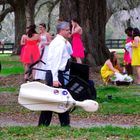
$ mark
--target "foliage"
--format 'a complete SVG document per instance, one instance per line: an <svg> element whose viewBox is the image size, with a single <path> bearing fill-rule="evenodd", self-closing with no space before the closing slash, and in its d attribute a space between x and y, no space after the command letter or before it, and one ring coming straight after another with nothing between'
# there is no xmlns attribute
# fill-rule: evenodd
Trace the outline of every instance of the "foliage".
<svg viewBox="0 0 140 140"><path fill-rule="evenodd" d="M31 140L35 139L46 140L44 139L53 140L55 139L60 140L99 140L118 139L124 140L128 139L139 140L140 138L140 132L139 134L140 128L136 127L128 128L122 128L109 126L103 127L82 128L78 128L60 127L56 126L44 127L32 127L28 126L30 127L13 127L1 128L0 133L0 139L4 139L6 138L12 140Z"/></svg>

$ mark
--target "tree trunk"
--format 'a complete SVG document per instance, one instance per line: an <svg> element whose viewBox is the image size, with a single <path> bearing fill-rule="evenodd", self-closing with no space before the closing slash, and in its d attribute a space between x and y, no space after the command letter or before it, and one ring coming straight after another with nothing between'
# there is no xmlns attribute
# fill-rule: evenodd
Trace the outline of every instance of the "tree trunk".
<svg viewBox="0 0 140 140"><path fill-rule="evenodd" d="M12 53L16 54L20 54L21 50L20 42L21 38L22 35L26 33L25 32L26 27L32 24L34 24L34 11L35 5L38 0L34 0L30 1L30 0L29 1L25 0L17 0L14 5L11 5L14 7L15 19L15 45L16 43L14 50L14 52Z"/></svg>
<svg viewBox="0 0 140 140"><path fill-rule="evenodd" d="M86 49L87 53L87 58L92 66L99 66L103 64L108 57L109 55L109 51L105 46L105 34L106 16L106 0L98 1L100 0L92 0L94 1L88 0L62 0L60 6L60 18L68 20L72 19L74 17L78 18L83 29L83 33L82 38L83 36L84 45Z"/></svg>
<svg viewBox="0 0 140 140"><path fill-rule="evenodd" d="M28 0L28 2L27 2L25 7L26 11L25 10L26 14L25 12L26 16L26 18L27 26L26 24L27 27L33 24L34 24L34 16L35 6L38 0Z"/></svg>
<svg viewBox="0 0 140 140"><path fill-rule="evenodd" d="M16 43L14 50L14 52L12 53L16 54L20 54L21 48L20 44L21 36L25 33L26 25L25 9L25 0L21 0L23 1L17 1L14 7L15 19L15 45Z"/></svg>

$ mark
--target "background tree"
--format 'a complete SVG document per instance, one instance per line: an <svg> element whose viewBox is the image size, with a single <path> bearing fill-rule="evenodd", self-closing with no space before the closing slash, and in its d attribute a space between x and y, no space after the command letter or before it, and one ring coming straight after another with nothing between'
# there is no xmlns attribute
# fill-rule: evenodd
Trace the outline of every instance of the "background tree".
<svg viewBox="0 0 140 140"><path fill-rule="evenodd" d="M105 26L108 20L111 16L114 13L120 10L125 9L131 9L137 6L140 2L139 0L117 0L119 1L111 0L104 0L101 1L95 0L94 1L88 0L44 0L40 3L42 3L39 7L43 6L44 4L48 4L50 8L48 11L49 12L47 21L48 20L49 20L48 25L48 31L50 28L49 24L50 26L51 13L56 4L61 3L60 6L60 18L67 19L71 20L70 19L74 17L76 17L79 19L80 23L83 28L83 38L87 53L87 57L91 64L95 66L95 65L98 66L104 63L105 59L107 58L109 54L109 50L105 47ZM20 39L22 34L25 33L25 27L30 25L34 23L35 13L34 15L35 9L35 4L41 0L21 0L23 1L15 0L0 0L0 5L2 5L2 8L0 14L0 22L2 21L9 12L14 12L15 16L15 45L16 43L15 50L14 54L19 54L20 52L20 43L19 45ZM38 8L37 10L38 12L40 8ZM107 1L107 8L106 5L106 1Z"/></svg>
<svg viewBox="0 0 140 140"><path fill-rule="evenodd" d="M20 45L20 41L21 37L23 34L24 33L25 33L26 24L26 20L25 11L26 0L18 1L20 0L7 0L9 5L14 9L15 21L15 45L16 45L14 49L14 53L17 54L19 54L21 49Z"/></svg>
<svg viewBox="0 0 140 140"><path fill-rule="evenodd" d="M83 38L85 47L88 54L87 57L90 62L93 66L99 66L104 63L105 59L109 56L109 51L105 46L105 34L106 16L106 0L98 1L100 0L93 0L95 1L87 0L72 0L74 1L68 0L61 0L60 9L60 18L69 20L73 18L74 17L78 18L83 29Z"/></svg>
<svg viewBox="0 0 140 140"><path fill-rule="evenodd" d="M14 12L15 18L15 43L14 54L20 54L21 47L20 46L20 41L21 37L25 32L26 27L32 24L34 24L35 14L35 9L36 3L40 0L2 0L0 1L0 5L2 5L3 6L2 11L0 14L0 22L2 21L9 12ZM52 11L55 6L61 0L54 0L56 1L49 0L51 1L47 0L40 5L43 6L45 4L50 4L50 10L48 18L50 19L50 16ZM49 28L49 24L50 24L49 22L48 26Z"/></svg>
<svg viewBox="0 0 140 140"><path fill-rule="evenodd" d="M116 0L118 1L114 0L107 0L107 22L108 20L111 16L113 14L119 11L124 10L129 10L133 9L139 5L140 5L140 1L138 0Z"/></svg>
<svg viewBox="0 0 140 140"><path fill-rule="evenodd" d="M15 18L15 43L14 52L12 53L16 54L20 54L21 47L20 46L20 41L21 37L25 32L26 26L30 26L29 25L34 23L34 9L35 5L38 0L30 0L32 1L28 0L2 0L0 3L1 4L3 5L3 8L0 21L0 23L9 12L14 12ZM7 5L8 3L8 7Z"/></svg>
<svg viewBox="0 0 140 140"><path fill-rule="evenodd" d="M34 18L35 12L35 7L36 3L40 0L27 0L25 5L25 9L26 21L26 26L28 26L32 24L34 24L34 22L35 16Z"/></svg>

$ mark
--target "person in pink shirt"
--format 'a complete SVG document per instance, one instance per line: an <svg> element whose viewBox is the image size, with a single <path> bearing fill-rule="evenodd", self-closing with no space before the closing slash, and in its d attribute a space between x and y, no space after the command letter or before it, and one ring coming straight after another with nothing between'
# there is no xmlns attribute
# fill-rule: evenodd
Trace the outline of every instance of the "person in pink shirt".
<svg viewBox="0 0 140 140"><path fill-rule="evenodd" d="M23 63L25 72L24 77L25 82L29 80L29 75L26 73L30 65L37 61L37 59L38 61L40 57L40 53L38 45L39 41L39 36L35 29L36 29L36 26L35 25L31 25L28 30L27 33L27 35L22 36L21 43L22 46L23 44L24 48L22 51L21 58L21 62ZM33 77L34 79L35 71L33 71L32 75L32 79Z"/></svg>
<svg viewBox="0 0 140 140"><path fill-rule="evenodd" d="M78 23L77 19L73 19L71 20L72 28L71 32L72 34L72 46L73 52L72 56L75 58L77 63L82 63L82 59L85 57L84 50L84 46L82 41L81 36L83 32L82 28L81 27Z"/></svg>
<svg viewBox="0 0 140 140"><path fill-rule="evenodd" d="M126 71L128 75L132 75L133 73L132 67L131 64L131 58L132 50L132 46L133 36L132 38L133 28L132 27L128 27L125 31L125 32L127 35L127 36L125 44L124 61L124 63Z"/></svg>

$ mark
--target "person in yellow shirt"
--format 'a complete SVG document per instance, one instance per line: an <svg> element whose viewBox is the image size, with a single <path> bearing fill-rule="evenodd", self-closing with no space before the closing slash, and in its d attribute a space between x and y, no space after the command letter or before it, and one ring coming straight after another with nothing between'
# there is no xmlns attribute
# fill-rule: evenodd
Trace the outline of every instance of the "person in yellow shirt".
<svg viewBox="0 0 140 140"><path fill-rule="evenodd" d="M116 73L114 72L121 72L122 70L119 64L117 52L116 51L112 51L110 54L110 58L106 60L104 64L101 69L101 76L103 80L106 84L110 82L110 78Z"/></svg>
<svg viewBox="0 0 140 140"><path fill-rule="evenodd" d="M135 82L136 84L140 84L140 32L138 28L134 28L133 31L133 35L132 50L132 66L135 68L136 72Z"/></svg>

